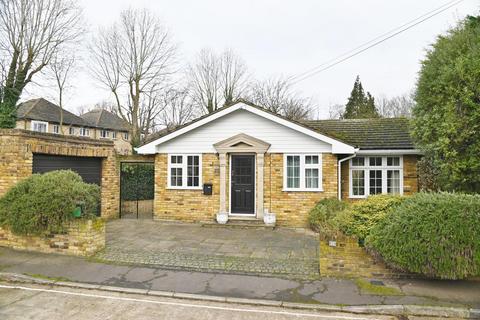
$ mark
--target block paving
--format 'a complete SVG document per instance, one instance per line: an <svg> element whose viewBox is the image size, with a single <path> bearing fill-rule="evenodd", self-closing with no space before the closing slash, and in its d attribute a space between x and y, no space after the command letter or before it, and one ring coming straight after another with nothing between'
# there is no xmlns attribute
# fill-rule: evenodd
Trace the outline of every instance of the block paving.
<svg viewBox="0 0 480 320"><path fill-rule="evenodd" d="M213 228L192 224L168 224L157 221L147 220L132 220L115 220L107 222L107 237L105 250L96 255L97 259L110 262L152 266L175 269L246 274L278 275L290 278L319 278L318 240L317 236L306 231L289 229L278 229L273 230L254 229Z"/></svg>

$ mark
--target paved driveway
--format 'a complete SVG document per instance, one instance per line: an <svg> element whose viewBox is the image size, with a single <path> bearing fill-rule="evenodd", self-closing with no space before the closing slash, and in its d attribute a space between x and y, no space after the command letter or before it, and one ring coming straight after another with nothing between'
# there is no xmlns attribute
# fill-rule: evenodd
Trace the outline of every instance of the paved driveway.
<svg viewBox="0 0 480 320"><path fill-rule="evenodd" d="M285 229L266 230L262 229L241 229L225 227L204 227L192 224L167 224L150 220L114 220L107 223L107 245L105 250L96 256L100 259L115 262L161 266L167 268L237 273L253 273L283 275L290 277L313 278L318 276L318 241L317 237L304 231Z"/></svg>

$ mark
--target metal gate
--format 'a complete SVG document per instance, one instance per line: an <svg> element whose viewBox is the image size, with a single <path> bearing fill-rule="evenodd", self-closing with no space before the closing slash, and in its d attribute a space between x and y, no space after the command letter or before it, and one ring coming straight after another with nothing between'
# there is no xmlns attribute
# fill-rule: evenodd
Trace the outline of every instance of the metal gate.
<svg viewBox="0 0 480 320"><path fill-rule="evenodd" d="M120 218L145 219L153 219L154 188L154 163L148 162L120 162Z"/></svg>

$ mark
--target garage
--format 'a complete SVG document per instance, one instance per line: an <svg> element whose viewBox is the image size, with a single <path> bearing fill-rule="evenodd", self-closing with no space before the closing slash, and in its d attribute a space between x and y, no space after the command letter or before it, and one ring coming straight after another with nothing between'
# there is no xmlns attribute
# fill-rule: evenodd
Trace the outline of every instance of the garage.
<svg viewBox="0 0 480 320"><path fill-rule="evenodd" d="M63 156L42 154L33 154L33 173L43 173L56 170L65 170L69 169L79 174L85 182L101 185L101 178L102 158L90 157Z"/></svg>

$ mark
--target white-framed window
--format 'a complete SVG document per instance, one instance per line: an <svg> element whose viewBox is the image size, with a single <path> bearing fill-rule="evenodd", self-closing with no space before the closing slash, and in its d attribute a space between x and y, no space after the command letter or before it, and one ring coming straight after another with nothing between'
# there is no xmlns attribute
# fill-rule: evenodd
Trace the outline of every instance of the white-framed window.
<svg viewBox="0 0 480 320"><path fill-rule="evenodd" d="M100 130L100 137L103 138L108 138L110 134L111 133L107 130Z"/></svg>
<svg viewBox="0 0 480 320"><path fill-rule="evenodd" d="M124 135L123 136L124 140L127 140L127 142L129 138L129 134L130 133L126 132L122 134Z"/></svg>
<svg viewBox="0 0 480 320"><path fill-rule="evenodd" d="M202 189L202 154L168 154L168 178L167 187L173 189Z"/></svg>
<svg viewBox="0 0 480 320"><path fill-rule="evenodd" d="M117 132L116 131L112 131L112 138L115 139L116 139L117 135Z"/></svg>
<svg viewBox="0 0 480 320"><path fill-rule="evenodd" d="M48 132L48 122L42 121L38 121L32 120L31 123L31 129L32 131L43 132Z"/></svg>
<svg viewBox="0 0 480 320"><path fill-rule="evenodd" d="M69 134L71 135L75 135L75 128L73 127L69 127Z"/></svg>
<svg viewBox="0 0 480 320"><path fill-rule="evenodd" d="M358 156L350 160L350 183L350 198L363 198L369 195L380 194L403 194L403 156L376 156Z"/></svg>
<svg viewBox="0 0 480 320"><path fill-rule="evenodd" d="M89 129L85 128L80 128L80 136L89 136Z"/></svg>
<svg viewBox="0 0 480 320"><path fill-rule="evenodd" d="M60 133L59 126L60 125L53 125L53 133L58 134Z"/></svg>
<svg viewBox="0 0 480 320"><path fill-rule="evenodd" d="M323 191L322 184L322 154L284 154L284 185L283 187L284 191Z"/></svg>

